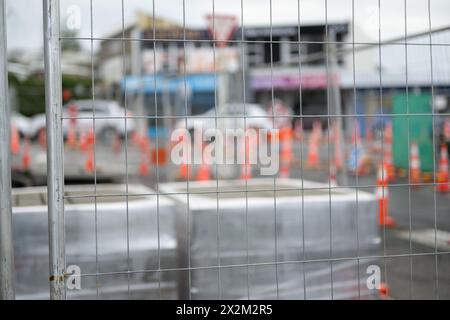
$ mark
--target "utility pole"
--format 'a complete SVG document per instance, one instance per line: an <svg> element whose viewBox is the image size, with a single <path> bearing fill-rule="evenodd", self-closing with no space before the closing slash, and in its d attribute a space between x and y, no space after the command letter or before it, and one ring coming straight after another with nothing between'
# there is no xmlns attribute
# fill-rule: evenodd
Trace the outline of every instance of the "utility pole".
<svg viewBox="0 0 450 320"><path fill-rule="evenodd" d="M328 70L327 74L328 80L327 82L331 91L331 97L332 107L329 112L335 118L337 130L339 131L339 144L341 148L344 148L345 144L342 115L340 84L338 80L339 72L339 68L337 59L338 53L336 43L336 31L331 27L328 32L327 46L329 46L328 57ZM338 182L344 186L348 185L347 167L344 161L341 172L337 176ZM336 145L332 144L333 157L335 151Z"/></svg>

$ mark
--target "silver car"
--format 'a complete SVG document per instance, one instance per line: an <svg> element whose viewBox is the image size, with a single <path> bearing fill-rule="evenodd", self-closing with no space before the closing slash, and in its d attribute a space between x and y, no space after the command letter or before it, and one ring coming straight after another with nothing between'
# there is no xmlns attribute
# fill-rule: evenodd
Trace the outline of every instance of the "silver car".
<svg viewBox="0 0 450 320"><path fill-rule="evenodd" d="M236 103L232 104L226 104L215 107L202 114L188 117L188 119L182 119L177 122L174 129L185 128L192 134L197 130L220 129L233 129L244 128L265 129L269 130L273 128L271 119L266 111L259 104L249 104Z"/></svg>
<svg viewBox="0 0 450 320"><path fill-rule="evenodd" d="M30 119L12 110L11 115L11 126L16 128L19 135L22 138L30 135L30 129L31 131L30 124Z"/></svg>
<svg viewBox="0 0 450 320"><path fill-rule="evenodd" d="M82 132L87 132L93 129L93 124L94 110L95 112L95 130L98 137L110 143L112 137L118 134L121 138L135 130L135 123L133 119L128 118L125 126L125 116L130 117L132 114L116 102L108 100L78 100L69 103L63 106L63 133L66 138L68 130L72 120L79 135ZM40 131L46 127L46 119L45 114L41 114L32 118L31 129L31 133L32 137L37 138Z"/></svg>

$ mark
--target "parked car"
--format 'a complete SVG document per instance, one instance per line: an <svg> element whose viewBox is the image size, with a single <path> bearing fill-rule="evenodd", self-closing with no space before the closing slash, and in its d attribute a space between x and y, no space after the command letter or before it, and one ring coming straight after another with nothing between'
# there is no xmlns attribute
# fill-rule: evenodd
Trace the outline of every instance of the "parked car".
<svg viewBox="0 0 450 320"><path fill-rule="evenodd" d="M14 111L12 112L11 113L11 126L16 128L19 134L20 138L22 138L30 134L30 129L31 131L30 124L30 119Z"/></svg>
<svg viewBox="0 0 450 320"><path fill-rule="evenodd" d="M123 138L135 130L135 123L133 119L128 119L126 125L124 119L125 115L131 116L131 112L126 112L126 110L115 101L105 100L77 100L69 103L63 106L63 116L65 119L63 122L63 133L66 138L69 127L72 120L67 118L74 118L73 122L79 134L84 131L88 131L93 129L93 124L94 110L95 108L95 130L99 138L106 141L111 141L110 139L117 134ZM45 114L41 114L32 118L31 129L31 133L32 137L37 138L40 131L46 127L46 119Z"/></svg>
<svg viewBox="0 0 450 320"><path fill-rule="evenodd" d="M259 104L247 104L238 103L234 104L227 104L213 108L202 114L188 117L187 119L181 119L176 123L175 128L185 128L192 134L197 130L203 130L204 133L207 129L221 128L234 129L247 127L245 128L265 129L269 130L273 128L271 119L266 111Z"/></svg>

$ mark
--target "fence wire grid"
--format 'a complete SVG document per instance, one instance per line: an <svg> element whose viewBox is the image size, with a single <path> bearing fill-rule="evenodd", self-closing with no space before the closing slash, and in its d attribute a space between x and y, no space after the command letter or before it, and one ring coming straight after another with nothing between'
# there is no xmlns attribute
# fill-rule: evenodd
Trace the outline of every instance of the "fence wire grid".
<svg viewBox="0 0 450 320"><path fill-rule="evenodd" d="M46 141L48 190L38 191L37 187L12 192L13 214L21 199L36 191L48 208L50 269L50 299L382 299L450 299L449 257L450 249L448 154L446 127L450 115L447 105L450 94L449 54L450 26L436 27L432 20L435 1L416 1L425 27L416 32L410 31L409 0L396 1L403 31L390 38L383 33L393 24L392 14L382 10L387 1L319 1L322 6L306 1L265 1L260 14L268 14L262 26L247 21L252 7L244 0L234 1L230 7L238 8L233 19L223 14L227 2L218 0L201 1L210 8L210 28L189 25L187 17L192 0L169 1L180 15L179 21L165 21L158 13L158 0L149 1L146 14L139 15L135 24L127 24L127 0L114 3L120 10L120 25L112 36L103 36L96 28L96 19L109 19L96 7L97 1L43 0L46 91ZM78 42L89 54L83 65L87 87L84 100L67 99L62 80L77 56L65 54L66 47ZM218 144L220 132L241 128L270 132L254 141L248 134L224 144L236 151L233 160L243 156L243 163L205 163L205 148ZM262 146L274 148L279 170L269 175L261 174L262 163L248 163L253 151L260 156ZM90 27L74 33L67 32L63 9L72 8L82 7L81 17ZM375 25L376 40L358 36L358 7L372 9L369 22ZM273 17L278 7L293 5L298 19L290 25ZM42 297L47 293L25 284L16 288L17 297ZM174 163L172 152L179 140L190 147L180 163ZM198 123L216 130L214 137L198 142ZM346 22L336 22L331 11L341 4L349 11ZM311 23L303 12L314 12L323 22ZM16 246L16 266L23 258L21 246ZM186 129L184 135L173 138L174 129ZM82 176L89 184L71 183ZM228 26L230 37L218 37ZM200 162L189 162L199 152ZM35 142L31 150L40 149Z"/></svg>

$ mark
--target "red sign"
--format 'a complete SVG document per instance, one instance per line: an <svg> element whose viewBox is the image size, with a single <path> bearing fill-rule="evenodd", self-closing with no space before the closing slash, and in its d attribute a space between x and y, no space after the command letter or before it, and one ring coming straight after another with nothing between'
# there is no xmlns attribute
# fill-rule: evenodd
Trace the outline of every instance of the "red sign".
<svg viewBox="0 0 450 320"><path fill-rule="evenodd" d="M207 15L206 17L208 25L208 29L212 37L217 43L218 47L225 47L227 43L225 42L230 39L234 32L237 26L237 17L230 15L219 15L215 14L213 15Z"/></svg>

